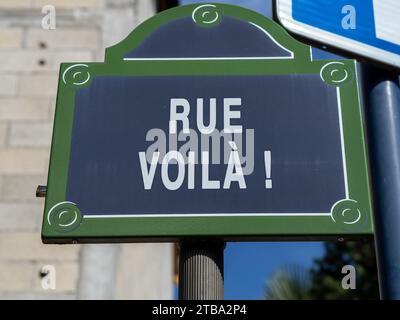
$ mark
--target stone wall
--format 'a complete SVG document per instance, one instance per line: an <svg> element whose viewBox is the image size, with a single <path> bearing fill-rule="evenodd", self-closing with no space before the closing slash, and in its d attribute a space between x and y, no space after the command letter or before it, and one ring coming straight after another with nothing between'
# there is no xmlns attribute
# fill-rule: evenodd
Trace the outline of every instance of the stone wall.
<svg viewBox="0 0 400 320"><path fill-rule="evenodd" d="M34 196L37 185L46 184L46 180L59 66L60 62L77 62L102 61L105 47L120 41L139 23L155 13L155 4L150 0L0 0L0 298L51 298L153 298L167 299L172 298L172 247L168 244L141 244L81 246L41 245L40 232L44 201ZM54 265L56 272L56 290L43 290L41 270L44 265ZM43 7L50 4L56 8L56 30L46 30L40 25L45 14L41 12ZM106 296L97 294L93 290L107 278L113 289ZM107 254L109 259L103 259Z"/></svg>

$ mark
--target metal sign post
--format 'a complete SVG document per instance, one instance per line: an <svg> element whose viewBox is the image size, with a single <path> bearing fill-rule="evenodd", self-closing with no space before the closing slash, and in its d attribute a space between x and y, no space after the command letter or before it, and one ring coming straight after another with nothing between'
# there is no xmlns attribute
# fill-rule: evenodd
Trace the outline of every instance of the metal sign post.
<svg viewBox="0 0 400 320"><path fill-rule="evenodd" d="M400 168L400 98L399 77L398 73L379 68L365 63L362 70L369 142L370 149L371 169L373 188L375 223L375 235L377 251L381 298L386 299L400 299Z"/></svg>
<svg viewBox="0 0 400 320"><path fill-rule="evenodd" d="M224 296L224 279L223 272L224 268L223 255L225 244L221 241L184 241L180 243L179 278L179 300L222 300Z"/></svg>

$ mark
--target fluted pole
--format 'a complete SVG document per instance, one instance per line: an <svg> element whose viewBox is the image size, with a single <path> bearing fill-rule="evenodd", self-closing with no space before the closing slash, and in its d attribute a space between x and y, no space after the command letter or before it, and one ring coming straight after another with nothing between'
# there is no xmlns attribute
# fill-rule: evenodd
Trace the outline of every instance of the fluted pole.
<svg viewBox="0 0 400 320"><path fill-rule="evenodd" d="M181 242L180 247L179 272L179 300L222 300L224 296L223 263L224 242L213 242L207 241L199 242Z"/></svg>

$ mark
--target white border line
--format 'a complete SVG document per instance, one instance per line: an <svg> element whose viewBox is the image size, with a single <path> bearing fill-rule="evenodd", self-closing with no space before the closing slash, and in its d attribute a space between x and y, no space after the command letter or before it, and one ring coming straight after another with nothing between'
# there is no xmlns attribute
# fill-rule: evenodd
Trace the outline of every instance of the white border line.
<svg viewBox="0 0 400 320"><path fill-rule="evenodd" d="M99 214L93 215L84 215L84 218L119 218L132 217L136 218L147 217L215 217L228 216L233 217L237 216L240 217L247 216L245 217L252 216L331 216L331 213L218 213L214 214L210 213L202 214L191 214L187 213L175 214L145 214L141 213L139 214L123 214L109 215L111 214L103 215Z"/></svg>
<svg viewBox="0 0 400 320"><path fill-rule="evenodd" d="M331 216L331 213L219 213L211 214L213 213L197 214L182 213L180 214L147 214L142 213L138 214L118 214L112 215L108 214L104 215L99 214L93 215L88 215L83 214L83 218L133 218L156 217L178 217L182 218L187 217L219 217L223 216L236 217L241 217L246 216L246 217L269 216L327 216ZM343 170L345 186L345 194L347 200L349 197L348 187L347 170L345 151L344 138L342 122L342 116L340 94L340 89L338 86L336 90L338 113L340 132L340 136L342 151L342 156ZM337 201L341 201L341 199Z"/></svg>
<svg viewBox="0 0 400 320"><path fill-rule="evenodd" d="M265 56L257 57L179 57L173 58L175 57L162 58L164 57L156 58L123 58L124 61L169 61L202 60L261 60L284 59L294 59L294 52L285 47L281 44L274 38L264 29L260 26L252 22L248 23L254 26L260 30L265 34L279 47L288 53L290 53L290 56L273 56L263 57Z"/></svg>
<svg viewBox="0 0 400 320"><path fill-rule="evenodd" d="M260 30L265 34L279 47L288 53L290 53L290 58L293 59L294 57L294 52L288 49L278 42L277 42L275 38L274 38L264 29L260 26L252 22L249 22L250 24L254 26ZM287 56L286 58L288 58Z"/></svg>
<svg viewBox="0 0 400 320"><path fill-rule="evenodd" d="M200 60L268 60L277 59L281 60L286 59L293 59L293 57L283 57L277 56L279 57L193 57L171 58L125 58L122 60L127 61L169 61Z"/></svg>
<svg viewBox="0 0 400 320"><path fill-rule="evenodd" d="M346 199L349 199L348 181L347 172L346 154L345 150L344 137L342 119L341 101L340 96L340 89L338 86L336 89L337 100L338 110L339 122L340 132L342 155L343 167L343 171L345 186L345 191Z"/></svg>

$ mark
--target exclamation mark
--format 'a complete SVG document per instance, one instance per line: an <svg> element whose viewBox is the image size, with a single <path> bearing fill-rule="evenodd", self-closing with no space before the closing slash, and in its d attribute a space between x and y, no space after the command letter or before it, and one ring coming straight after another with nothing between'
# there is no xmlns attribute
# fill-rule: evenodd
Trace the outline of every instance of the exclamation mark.
<svg viewBox="0 0 400 320"><path fill-rule="evenodd" d="M272 189L271 169L271 151L264 151L265 170L266 173L265 186L266 189Z"/></svg>

